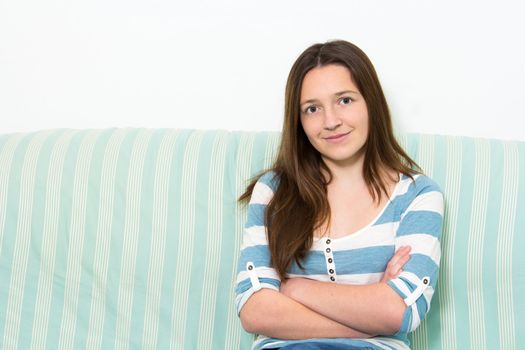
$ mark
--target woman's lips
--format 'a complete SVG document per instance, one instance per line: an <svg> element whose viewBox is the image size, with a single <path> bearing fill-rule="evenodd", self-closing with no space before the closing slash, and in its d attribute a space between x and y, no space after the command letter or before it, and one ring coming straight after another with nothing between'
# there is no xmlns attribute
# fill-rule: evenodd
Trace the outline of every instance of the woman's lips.
<svg viewBox="0 0 525 350"><path fill-rule="evenodd" d="M350 131L346 133L343 133L335 135L328 137L325 138L325 140L331 143L337 143L343 141L346 137L352 131Z"/></svg>

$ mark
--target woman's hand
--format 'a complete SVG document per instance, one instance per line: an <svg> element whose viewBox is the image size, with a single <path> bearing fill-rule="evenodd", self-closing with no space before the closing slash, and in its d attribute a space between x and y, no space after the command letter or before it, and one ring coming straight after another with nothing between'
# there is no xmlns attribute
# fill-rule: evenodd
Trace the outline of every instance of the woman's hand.
<svg viewBox="0 0 525 350"><path fill-rule="evenodd" d="M381 280L381 282L387 282L392 279L396 278L401 272L404 265L409 261L410 257L409 252L410 254L411 246L403 246L397 250L397 251L388 263L385 271Z"/></svg>
<svg viewBox="0 0 525 350"><path fill-rule="evenodd" d="M297 278L285 279L285 280L281 282L280 290L278 291L284 295L292 299L296 300L296 298L294 298L294 293L298 292L300 288L305 288L311 280L303 278L295 277Z"/></svg>

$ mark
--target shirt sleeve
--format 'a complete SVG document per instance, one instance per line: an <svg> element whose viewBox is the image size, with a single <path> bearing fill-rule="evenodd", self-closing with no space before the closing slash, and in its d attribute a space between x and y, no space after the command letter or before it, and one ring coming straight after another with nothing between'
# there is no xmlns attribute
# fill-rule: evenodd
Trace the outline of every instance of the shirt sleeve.
<svg viewBox="0 0 525 350"><path fill-rule="evenodd" d="M387 282L390 287L401 296L407 306L399 333L406 333L414 331L419 325L429 311L431 300L436 287L439 270L441 252L440 243L442 231L444 204L442 192L434 182L425 176L420 175L412 182L406 195L411 201L407 208L402 214L396 234L395 245L396 249L407 245L411 247L410 258L397 278L391 280Z"/></svg>
<svg viewBox="0 0 525 350"><path fill-rule="evenodd" d="M251 295L264 287L278 291L281 282L276 271L271 267L270 260L270 251L269 251L264 218L266 208L270 200L273 196L273 190L275 186L272 173L265 173L258 181L254 187L248 207L248 217L244 228L243 239L238 265L235 293L236 293L236 305L238 315L242 308Z"/></svg>

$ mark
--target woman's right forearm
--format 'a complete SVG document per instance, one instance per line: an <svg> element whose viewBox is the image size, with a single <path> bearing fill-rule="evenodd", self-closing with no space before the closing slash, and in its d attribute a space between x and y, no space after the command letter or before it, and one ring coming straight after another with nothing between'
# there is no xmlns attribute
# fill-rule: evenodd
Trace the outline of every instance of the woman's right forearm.
<svg viewBox="0 0 525 350"><path fill-rule="evenodd" d="M241 310L240 315L241 321L245 330L251 333L262 334L272 338L289 339L330 338L369 338L371 335L363 333L343 325L317 313L288 297L274 290L268 289L262 289L251 296Z"/></svg>

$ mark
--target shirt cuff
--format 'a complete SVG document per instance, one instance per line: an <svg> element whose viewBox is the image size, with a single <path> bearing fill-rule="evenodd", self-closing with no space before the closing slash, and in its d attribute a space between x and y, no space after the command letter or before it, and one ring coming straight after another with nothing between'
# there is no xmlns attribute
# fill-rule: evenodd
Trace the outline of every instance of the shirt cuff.
<svg viewBox="0 0 525 350"><path fill-rule="evenodd" d="M256 268L253 262L249 261L246 265L246 269L242 272L239 277L242 281L238 281L238 285L240 284L244 285L246 289L238 294L236 300L238 316L242 308L249 298L256 292L264 288L273 289L271 290L279 291L280 281L273 269L263 268Z"/></svg>

